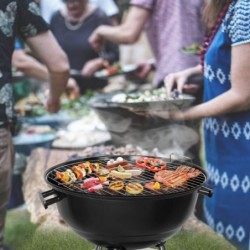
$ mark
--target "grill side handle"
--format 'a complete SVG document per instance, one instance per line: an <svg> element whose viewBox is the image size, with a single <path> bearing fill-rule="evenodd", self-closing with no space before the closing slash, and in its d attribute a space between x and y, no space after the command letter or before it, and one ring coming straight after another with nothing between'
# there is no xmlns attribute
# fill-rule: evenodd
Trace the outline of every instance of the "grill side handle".
<svg viewBox="0 0 250 250"><path fill-rule="evenodd" d="M201 186L199 190L198 188L198 193L203 195L207 195L208 197L212 197L213 195L213 190L203 186Z"/></svg>
<svg viewBox="0 0 250 250"><path fill-rule="evenodd" d="M39 197L45 209L49 208L47 207L62 200L65 196L66 195L57 192L53 189L43 192L41 191L39 191ZM44 199L47 197L51 196L51 195L55 196L49 199Z"/></svg>

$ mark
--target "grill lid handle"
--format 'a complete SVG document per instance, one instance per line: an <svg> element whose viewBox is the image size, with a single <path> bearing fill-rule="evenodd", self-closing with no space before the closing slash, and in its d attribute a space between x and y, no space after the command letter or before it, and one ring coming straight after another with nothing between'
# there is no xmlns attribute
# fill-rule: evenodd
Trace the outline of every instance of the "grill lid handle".
<svg viewBox="0 0 250 250"><path fill-rule="evenodd" d="M212 197L213 195L213 190L206 187L202 186L198 191L199 194L206 195L209 197Z"/></svg>
<svg viewBox="0 0 250 250"><path fill-rule="evenodd" d="M42 203L45 209L49 208L47 207L62 200L65 196L66 195L57 192L53 189L43 192L39 191L39 196ZM54 195L54 197L46 200L45 198L49 196L52 196L50 195Z"/></svg>

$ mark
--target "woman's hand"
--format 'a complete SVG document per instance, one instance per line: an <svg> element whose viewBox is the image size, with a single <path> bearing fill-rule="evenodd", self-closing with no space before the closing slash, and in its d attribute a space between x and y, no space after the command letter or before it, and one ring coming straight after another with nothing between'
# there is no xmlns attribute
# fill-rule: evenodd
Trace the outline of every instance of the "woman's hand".
<svg viewBox="0 0 250 250"><path fill-rule="evenodd" d="M90 77L103 66L104 60L101 58L96 58L91 60L90 60L86 63L85 64L81 72L82 75L86 77Z"/></svg>
<svg viewBox="0 0 250 250"><path fill-rule="evenodd" d="M137 64L137 68L135 72L132 74L139 78L141 79L145 79L148 76L152 69L152 66L146 62L142 62Z"/></svg>
<svg viewBox="0 0 250 250"><path fill-rule="evenodd" d="M184 86L187 81L187 80L189 76L185 71L179 71L181 72L173 73L172 73L166 76L164 80L164 84L166 88L167 92L168 95L171 96L171 93L175 87L176 87L179 93L182 93L183 91Z"/></svg>
<svg viewBox="0 0 250 250"><path fill-rule="evenodd" d="M175 86L180 94L181 93L185 91L190 93L194 92L194 88L196 88L197 91L197 86L196 86L193 84L186 84L189 77L195 74L197 74L201 72L201 67L199 64L198 66L181 71L180 72L172 73L166 76L164 80L164 84L166 88L166 90L169 96L171 95L172 90L173 90Z"/></svg>

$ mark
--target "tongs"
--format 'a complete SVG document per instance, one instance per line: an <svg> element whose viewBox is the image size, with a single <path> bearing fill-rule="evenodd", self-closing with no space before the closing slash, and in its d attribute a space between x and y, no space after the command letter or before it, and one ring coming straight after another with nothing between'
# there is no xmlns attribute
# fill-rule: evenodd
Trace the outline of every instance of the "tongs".
<svg viewBox="0 0 250 250"><path fill-rule="evenodd" d="M179 99L180 93L177 89L175 89L171 92L170 97L174 99Z"/></svg>
<svg viewBox="0 0 250 250"><path fill-rule="evenodd" d="M70 71L70 76L73 77L84 77L81 73L81 71L80 70L72 69Z"/></svg>

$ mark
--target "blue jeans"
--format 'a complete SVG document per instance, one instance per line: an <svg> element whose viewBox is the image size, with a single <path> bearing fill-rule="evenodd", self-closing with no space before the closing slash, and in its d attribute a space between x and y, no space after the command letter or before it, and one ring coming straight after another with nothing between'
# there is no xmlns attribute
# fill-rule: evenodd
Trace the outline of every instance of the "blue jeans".
<svg viewBox="0 0 250 250"><path fill-rule="evenodd" d="M12 136L10 130L6 128L0 128L0 250L2 250L3 246L3 236L4 226L7 208L8 202L11 186L12 172L14 164L14 150L12 140Z"/></svg>

